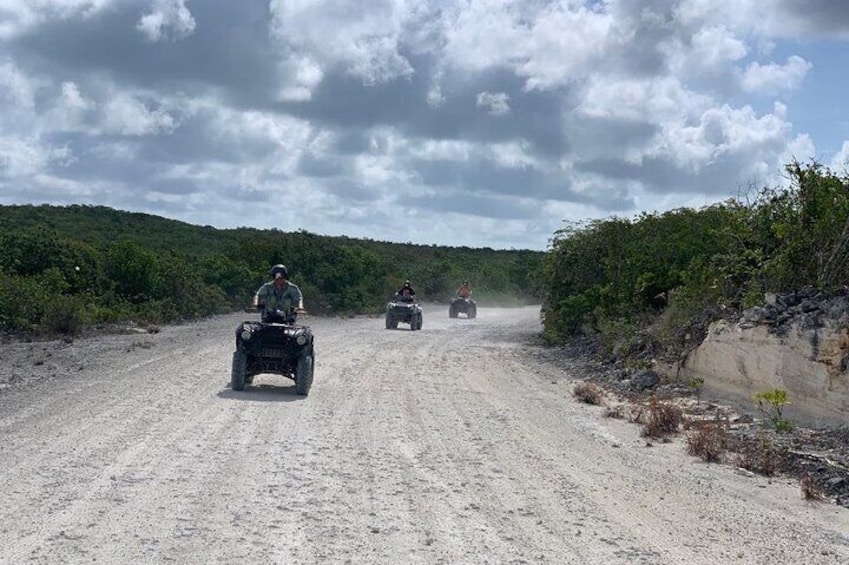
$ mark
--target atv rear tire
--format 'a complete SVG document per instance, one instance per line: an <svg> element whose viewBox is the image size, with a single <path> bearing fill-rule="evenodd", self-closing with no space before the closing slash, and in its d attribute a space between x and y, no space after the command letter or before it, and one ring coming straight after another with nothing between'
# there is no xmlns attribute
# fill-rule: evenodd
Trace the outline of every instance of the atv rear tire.
<svg viewBox="0 0 849 565"><path fill-rule="evenodd" d="M472 306L468 312L467 317L470 318L475 318L476 316L476 307Z"/></svg>
<svg viewBox="0 0 849 565"><path fill-rule="evenodd" d="M313 381L314 369L314 357L312 353L307 354L302 354L299 358L295 373L296 393L299 395L308 396Z"/></svg>
<svg viewBox="0 0 849 565"><path fill-rule="evenodd" d="M231 377L231 388L235 391L240 391L244 390L246 383L247 356L244 350L238 348L233 354Z"/></svg>
<svg viewBox="0 0 849 565"><path fill-rule="evenodd" d="M458 313L456 309L453 306L449 308L449 318L456 318L458 317Z"/></svg>
<svg viewBox="0 0 849 565"><path fill-rule="evenodd" d="M387 315L386 318L385 325L386 329L393 329L393 320L391 316Z"/></svg>

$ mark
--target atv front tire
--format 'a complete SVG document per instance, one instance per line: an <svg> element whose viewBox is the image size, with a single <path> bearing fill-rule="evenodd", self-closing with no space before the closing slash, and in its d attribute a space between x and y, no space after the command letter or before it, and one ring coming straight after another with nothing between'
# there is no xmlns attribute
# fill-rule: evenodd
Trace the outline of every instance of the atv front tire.
<svg viewBox="0 0 849 565"><path fill-rule="evenodd" d="M314 355L310 353L308 354L302 354L299 358L295 373L296 393L299 395L308 396L313 381L314 369Z"/></svg>
<svg viewBox="0 0 849 565"><path fill-rule="evenodd" d="M244 390L246 383L247 356L244 350L238 348L233 354L231 377L231 388L235 391L240 391Z"/></svg>

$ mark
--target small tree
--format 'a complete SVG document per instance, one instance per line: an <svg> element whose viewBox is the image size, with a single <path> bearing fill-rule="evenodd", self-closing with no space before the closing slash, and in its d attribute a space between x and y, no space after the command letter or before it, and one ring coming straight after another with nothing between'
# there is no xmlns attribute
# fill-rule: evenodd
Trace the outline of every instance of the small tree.
<svg viewBox="0 0 849 565"><path fill-rule="evenodd" d="M696 396L697 403L699 403L702 390L704 386L704 379L699 377L695 377L689 380L688 385L694 392Z"/></svg>
<svg viewBox="0 0 849 565"><path fill-rule="evenodd" d="M787 432L792 430L792 423L783 417L782 407L790 403L786 390L777 388L770 391L761 392L756 394L754 398L759 410L774 428L777 432Z"/></svg>

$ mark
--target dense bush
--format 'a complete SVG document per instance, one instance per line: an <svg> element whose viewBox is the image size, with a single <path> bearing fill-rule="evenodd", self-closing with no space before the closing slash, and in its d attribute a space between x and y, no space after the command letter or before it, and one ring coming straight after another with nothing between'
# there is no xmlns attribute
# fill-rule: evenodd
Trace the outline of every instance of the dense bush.
<svg viewBox="0 0 849 565"><path fill-rule="evenodd" d="M792 163L785 168L791 181L788 187L762 189L758 193L698 210L682 209L659 214L644 214L634 219L611 218L570 225L556 234L542 270L545 311L545 336L549 342L559 342L577 334L596 334L613 321L652 324L656 339L679 346L712 319L760 303L765 292L786 292L805 287L832 290L849 282L849 180L817 164Z"/></svg>
<svg viewBox="0 0 849 565"><path fill-rule="evenodd" d="M315 313L343 314L375 312L383 308L387 296L399 288L405 279L411 279L424 299L446 300L465 278L471 281L479 300L516 304L538 302L542 252L440 247L323 236L302 231L290 232L244 228L225 230L194 226L149 215L124 212L102 207L0 206L0 330L73 334L89 324L130 319L160 323L231 311L247 305L272 264L285 263L304 293L306 308Z"/></svg>

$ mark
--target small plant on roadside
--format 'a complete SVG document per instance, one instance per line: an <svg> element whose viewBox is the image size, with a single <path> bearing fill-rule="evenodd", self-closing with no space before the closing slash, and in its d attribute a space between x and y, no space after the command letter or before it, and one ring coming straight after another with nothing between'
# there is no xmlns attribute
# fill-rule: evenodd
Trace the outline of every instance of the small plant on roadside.
<svg viewBox="0 0 849 565"><path fill-rule="evenodd" d="M86 322L84 310L84 306L81 300L75 297L60 295L47 307L45 314L44 328L51 332L69 337L78 336Z"/></svg>
<svg viewBox="0 0 849 565"><path fill-rule="evenodd" d="M728 440L728 427L727 423L715 422L705 422L699 426L692 429L687 436L687 450L690 455L696 456L709 463L720 462L724 453L726 452Z"/></svg>
<svg viewBox="0 0 849 565"><path fill-rule="evenodd" d="M786 390L777 388L772 390L758 393L754 396L758 409L775 430L782 433L791 431L793 427L791 422L783 417L782 407L791 403Z"/></svg>
<svg viewBox="0 0 849 565"><path fill-rule="evenodd" d="M704 386L704 378L696 377L689 380L688 384L689 388L693 390L694 394L695 394L697 403L701 402L700 401L700 397Z"/></svg>
<svg viewBox="0 0 849 565"><path fill-rule="evenodd" d="M771 478L776 472L779 466L779 461L782 456L787 454L780 453L772 441L766 434L762 434L756 442L745 444L738 455L737 462L738 466L742 468Z"/></svg>
<svg viewBox="0 0 849 565"><path fill-rule="evenodd" d="M595 405L599 405L603 404L604 398L604 394L601 388L596 384L588 382L581 382L574 387L573 392L573 396L580 401L587 404Z"/></svg>
<svg viewBox="0 0 849 565"><path fill-rule="evenodd" d="M646 410L639 414L637 421L643 425L642 435L645 437L656 438L660 438L677 432L683 418L683 412L679 406L666 402L662 402L656 397L652 397Z"/></svg>
<svg viewBox="0 0 849 565"><path fill-rule="evenodd" d="M816 485L814 480L810 474L806 474L799 480L801 495L804 500L811 503L822 502L826 499L821 490Z"/></svg>

